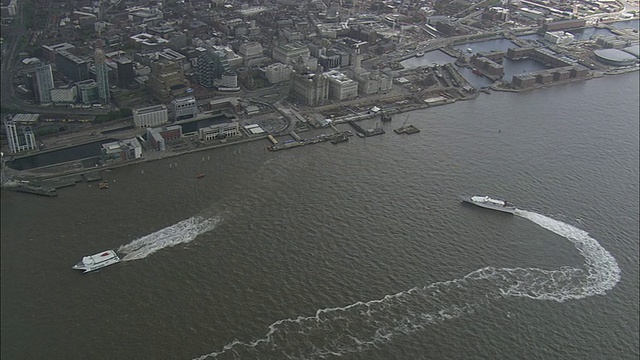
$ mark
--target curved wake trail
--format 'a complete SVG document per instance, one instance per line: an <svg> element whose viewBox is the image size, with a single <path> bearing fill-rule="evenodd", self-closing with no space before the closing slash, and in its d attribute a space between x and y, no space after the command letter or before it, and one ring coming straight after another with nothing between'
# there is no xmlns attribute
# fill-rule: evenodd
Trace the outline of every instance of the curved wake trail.
<svg viewBox="0 0 640 360"><path fill-rule="evenodd" d="M118 248L118 253L125 254L122 261L136 260L144 258L163 248L170 247L180 244L190 242L200 235L214 229L222 219L218 217L207 219L197 216L179 222L153 233L146 235Z"/></svg>
<svg viewBox="0 0 640 360"><path fill-rule="evenodd" d="M521 297L562 302L566 300L574 300L596 295L603 295L620 281L620 269L614 257L586 232L570 225L533 212L517 210L515 214L570 240L585 260L584 269L565 267L554 270L547 270L536 268L501 268L487 267L473 271L462 278L444 282L438 282L389 295L381 299L355 303L342 307L320 309L312 316L282 319L270 324L268 333L262 338L248 342L236 340L226 345L219 351L204 355L196 359L219 358L275 358L321 358L363 351L382 343L390 342L395 337L411 333L474 311L480 307L507 297Z"/></svg>

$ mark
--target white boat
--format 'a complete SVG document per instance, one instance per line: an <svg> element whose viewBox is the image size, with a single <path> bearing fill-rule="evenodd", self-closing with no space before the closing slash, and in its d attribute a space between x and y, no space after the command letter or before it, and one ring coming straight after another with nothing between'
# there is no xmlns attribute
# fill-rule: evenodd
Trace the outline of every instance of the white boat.
<svg viewBox="0 0 640 360"><path fill-rule="evenodd" d="M81 261L77 264L73 266L73 269L84 270L84 273L100 269L101 268L120 262L121 260L117 254L114 250L107 250L100 253L94 255L88 256L84 256Z"/></svg>
<svg viewBox="0 0 640 360"><path fill-rule="evenodd" d="M461 199L465 202L485 208L499 211L513 214L517 208L514 205L504 200L493 199L488 196L472 196L470 197L464 197Z"/></svg>

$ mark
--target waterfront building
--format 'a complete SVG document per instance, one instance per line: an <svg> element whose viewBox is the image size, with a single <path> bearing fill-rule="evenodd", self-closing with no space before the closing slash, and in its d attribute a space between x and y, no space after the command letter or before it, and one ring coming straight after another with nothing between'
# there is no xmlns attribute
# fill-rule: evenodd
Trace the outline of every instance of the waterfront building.
<svg viewBox="0 0 640 360"><path fill-rule="evenodd" d="M165 151L166 149L166 143L164 139L160 133L155 129L149 128L147 128L147 140L151 148L151 150L160 151Z"/></svg>
<svg viewBox="0 0 640 360"><path fill-rule="evenodd" d="M324 73L324 74L328 79L329 88L328 95L330 99L337 100L342 100L351 99L357 97L358 93L358 84L359 83L348 77L344 73L334 70Z"/></svg>
<svg viewBox="0 0 640 360"><path fill-rule="evenodd" d="M32 131L30 126L26 126L19 129L18 126L18 122L9 117L4 118L6 134L7 138L9 147L11 153L17 153L23 151L34 149L36 148L35 136Z"/></svg>
<svg viewBox="0 0 640 360"><path fill-rule="evenodd" d="M189 83L186 79L182 68L174 62L166 60L162 60L153 63L151 68L152 70L148 82L148 86L151 91L152 96L162 102L167 103L176 96L180 96L180 94L186 94L186 91L189 87Z"/></svg>
<svg viewBox="0 0 640 360"><path fill-rule="evenodd" d="M153 127L157 126L162 125L168 122L168 111L166 105L156 105L147 107L135 109L132 110L134 124L138 127L143 128Z"/></svg>
<svg viewBox="0 0 640 360"><path fill-rule="evenodd" d="M308 47L302 43L298 42L294 43L279 45L274 48L272 52L272 57L275 61L280 62L286 64L291 64L292 60L301 57L310 57L310 51Z"/></svg>
<svg viewBox="0 0 640 360"><path fill-rule="evenodd" d="M550 22L546 22L542 27L542 31L547 32L552 31L565 30L583 28L586 26L586 19L571 19L567 20L563 20Z"/></svg>
<svg viewBox="0 0 640 360"><path fill-rule="evenodd" d="M239 124L238 122L233 122L229 123L224 123L211 125L207 127L202 128L198 130L199 135L199 139L207 141L215 139L223 139L229 137L236 136L240 135Z"/></svg>
<svg viewBox="0 0 640 360"><path fill-rule="evenodd" d="M139 159L142 155L142 147L137 138L132 138L103 144L101 148L101 159L105 164L126 160Z"/></svg>
<svg viewBox="0 0 640 360"><path fill-rule="evenodd" d="M328 99L329 89L328 80L326 76L317 70L315 73L299 73L295 72L292 74L291 87L291 96L294 100L298 100L308 106L312 106L320 104Z"/></svg>
<svg viewBox="0 0 640 360"><path fill-rule="evenodd" d="M593 52L595 56L598 61L608 65L619 66L627 66L635 64L638 62L638 58L630 53L621 50L615 49L601 49Z"/></svg>
<svg viewBox="0 0 640 360"><path fill-rule="evenodd" d="M536 77L528 73L524 73L522 74L517 74L513 76L512 81L512 85L517 88L529 88L534 86L536 82Z"/></svg>
<svg viewBox="0 0 640 360"><path fill-rule="evenodd" d="M549 32L545 32L543 40L544 40L556 45L567 45L571 43L575 40L573 34L562 31L553 31Z"/></svg>
<svg viewBox="0 0 640 360"><path fill-rule="evenodd" d="M100 49L96 49L94 57L95 61L95 67L96 79L98 90L98 97L101 104L108 104L110 101L110 92L108 74L108 67L106 62L106 58L103 51Z"/></svg>
<svg viewBox="0 0 640 360"><path fill-rule="evenodd" d="M393 83L393 77L389 75L383 73L379 70L374 70L370 72L364 71L360 71L356 73L354 77L358 84L358 90L361 94L365 95L369 95L383 92L391 90Z"/></svg>
<svg viewBox="0 0 640 360"><path fill-rule="evenodd" d="M36 67L36 74L37 90L38 98L41 104L48 104L52 103L50 90L54 88L54 84L51 65L44 65Z"/></svg>
<svg viewBox="0 0 640 360"><path fill-rule="evenodd" d="M198 109L195 97L191 96L189 97L179 98L172 100L171 104L171 108L173 113L173 120L176 121L195 117L198 113Z"/></svg>
<svg viewBox="0 0 640 360"><path fill-rule="evenodd" d="M147 139L152 149L158 151L164 151L166 148L166 141L179 138L182 136L182 125L173 125L167 127L147 128Z"/></svg>

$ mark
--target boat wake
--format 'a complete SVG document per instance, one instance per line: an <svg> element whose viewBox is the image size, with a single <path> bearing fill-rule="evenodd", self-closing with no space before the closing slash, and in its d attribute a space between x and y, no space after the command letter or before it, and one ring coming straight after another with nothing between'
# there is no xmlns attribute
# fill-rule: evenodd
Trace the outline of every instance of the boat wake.
<svg viewBox="0 0 640 360"><path fill-rule="evenodd" d="M578 251L585 259L584 268L563 267L553 270L534 268L503 268L487 267L476 270L458 279L413 288L375 300L361 301L345 306L317 310L314 315L279 320L270 325L266 336L253 341L234 341L226 345L219 351L201 356L196 359L219 358L322 358L360 352L390 341L397 337L419 331L433 325L477 311L504 298L517 297L561 302L580 299L595 295L603 295L620 281L620 269L614 257L586 232L573 226L536 213L517 209L515 214L557 234L572 242Z"/></svg>
<svg viewBox="0 0 640 360"><path fill-rule="evenodd" d="M118 253L124 254L123 261L136 260L144 258L164 248L171 247L180 244L189 243L198 236L214 229L222 219L218 217L207 219L197 216L179 222L153 233L146 235L118 248Z"/></svg>

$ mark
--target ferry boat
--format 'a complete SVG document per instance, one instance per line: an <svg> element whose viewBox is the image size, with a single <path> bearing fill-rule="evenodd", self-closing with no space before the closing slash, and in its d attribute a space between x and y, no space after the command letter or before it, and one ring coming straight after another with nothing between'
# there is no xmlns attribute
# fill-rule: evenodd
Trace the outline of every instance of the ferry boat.
<svg viewBox="0 0 640 360"><path fill-rule="evenodd" d="M93 255L88 256L84 256L81 261L71 268L78 270L82 270L86 273L92 271L94 271L113 264L120 262L121 260L117 254L114 250L107 250L100 253Z"/></svg>
<svg viewBox="0 0 640 360"><path fill-rule="evenodd" d="M505 200L494 199L487 196L473 196L469 197L463 197L462 201L478 206L489 209L495 210L512 214L515 212L516 208L513 204L510 203Z"/></svg>

